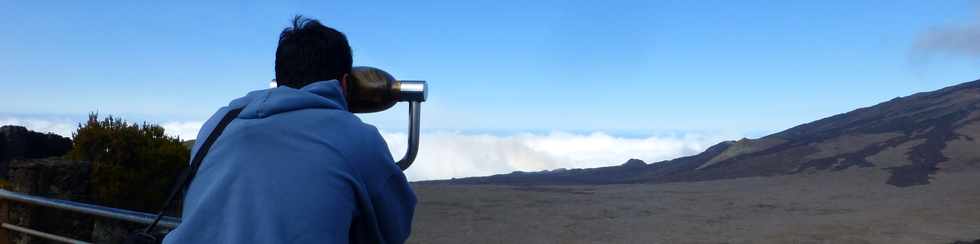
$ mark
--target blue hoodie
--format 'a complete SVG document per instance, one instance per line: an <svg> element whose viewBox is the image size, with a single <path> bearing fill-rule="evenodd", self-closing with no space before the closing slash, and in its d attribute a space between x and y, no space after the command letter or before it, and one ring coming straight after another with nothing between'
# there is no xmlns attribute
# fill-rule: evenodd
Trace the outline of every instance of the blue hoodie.
<svg viewBox="0 0 980 244"><path fill-rule="evenodd" d="M339 82L333 80L313 83L300 89L285 87L254 91L218 110L203 126L192 151L193 155L227 111L243 107L243 111L227 127L214 143L187 191L183 206L182 223L165 237L164 243L403 243L409 235L416 199L404 175L394 162L384 141L375 127L364 123L349 112Z"/></svg>

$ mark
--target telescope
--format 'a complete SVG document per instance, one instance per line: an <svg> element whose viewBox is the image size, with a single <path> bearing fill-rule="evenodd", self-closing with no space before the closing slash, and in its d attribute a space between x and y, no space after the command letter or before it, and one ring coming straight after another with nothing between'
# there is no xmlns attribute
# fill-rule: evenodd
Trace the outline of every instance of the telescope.
<svg viewBox="0 0 980 244"><path fill-rule="evenodd" d="M419 143L421 103L427 100L427 82L417 80L398 80L388 73L378 68L363 66L354 66L348 78L346 97L349 110L353 113L370 113L383 111L389 109L399 102L407 102L409 106L409 119L407 152L396 164L404 171L411 165L417 156Z"/></svg>

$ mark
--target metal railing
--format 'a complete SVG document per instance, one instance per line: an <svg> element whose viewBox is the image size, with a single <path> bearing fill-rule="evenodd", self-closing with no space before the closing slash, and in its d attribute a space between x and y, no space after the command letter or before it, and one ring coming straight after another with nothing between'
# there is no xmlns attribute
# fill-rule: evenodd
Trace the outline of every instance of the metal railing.
<svg viewBox="0 0 980 244"><path fill-rule="evenodd" d="M64 210L135 223L148 224L152 222L156 216L155 214L129 210L108 207L64 200L41 197L0 189L0 200L7 200L31 205L47 207ZM88 243L69 238L26 228L6 223L0 223L0 227L10 230L16 231L52 240L70 243ZM175 228L180 222L179 218L166 216L159 222L158 226L170 229Z"/></svg>
<svg viewBox="0 0 980 244"><path fill-rule="evenodd" d="M65 237L47 233L6 223L0 223L0 227L10 230L20 232L50 240L58 241L66 243L79 244L90 244L90 242L81 241Z"/></svg>

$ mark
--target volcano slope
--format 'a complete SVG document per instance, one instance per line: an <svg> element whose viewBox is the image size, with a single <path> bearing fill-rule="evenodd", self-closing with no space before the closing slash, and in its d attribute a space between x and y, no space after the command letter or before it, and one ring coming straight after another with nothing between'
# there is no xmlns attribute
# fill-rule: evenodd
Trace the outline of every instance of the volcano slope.
<svg viewBox="0 0 980 244"><path fill-rule="evenodd" d="M902 187L928 184L937 171L956 171L980 166L980 112L977 108L980 103L980 80L932 91L914 94L801 125L761 138L721 142L696 155L650 164L629 163L611 167L508 174L429 182L425 183L533 185L653 183L701 181L759 176L770 176L870 168L888 172L887 184Z"/></svg>
<svg viewBox="0 0 980 244"><path fill-rule="evenodd" d="M419 201L409 243L950 243L980 239L980 113L977 108L980 97L980 80L929 92L914 94L798 126L761 138L722 142L697 155L649 164L634 160L618 166L508 174L441 181L418 182L414 184Z"/></svg>

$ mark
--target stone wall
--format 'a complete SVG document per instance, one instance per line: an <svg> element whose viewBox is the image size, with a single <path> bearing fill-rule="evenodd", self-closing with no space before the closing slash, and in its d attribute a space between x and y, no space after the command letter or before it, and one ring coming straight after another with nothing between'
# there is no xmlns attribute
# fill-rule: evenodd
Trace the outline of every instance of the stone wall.
<svg viewBox="0 0 980 244"><path fill-rule="evenodd" d="M11 191L49 198L67 200L84 203L99 204L90 201L90 174L91 166L90 162L68 160L57 158L45 159L16 159L11 161L9 167L9 183L4 187ZM100 243L121 243L127 234L143 225L50 208L23 204L12 202L7 202L6 222L15 225L78 240ZM36 243L59 243L12 231L7 231L9 242L0 242L21 244Z"/></svg>
<svg viewBox="0 0 980 244"><path fill-rule="evenodd" d="M87 162L51 158L47 159L11 160L9 167L9 190L49 198L69 200L79 202L88 202L90 164ZM93 231L93 217L88 215L50 208L8 202L8 222L15 225L80 240L90 241ZM16 232L9 232L10 243L24 244L29 243L56 243Z"/></svg>

